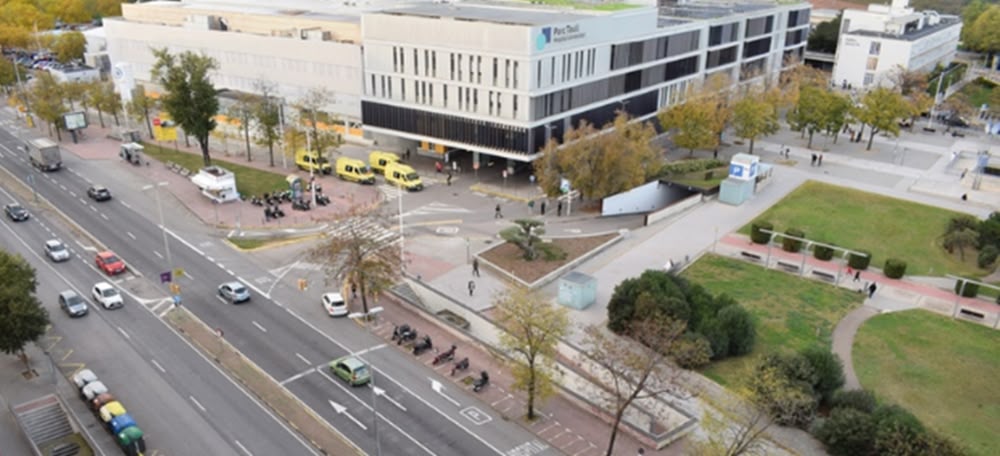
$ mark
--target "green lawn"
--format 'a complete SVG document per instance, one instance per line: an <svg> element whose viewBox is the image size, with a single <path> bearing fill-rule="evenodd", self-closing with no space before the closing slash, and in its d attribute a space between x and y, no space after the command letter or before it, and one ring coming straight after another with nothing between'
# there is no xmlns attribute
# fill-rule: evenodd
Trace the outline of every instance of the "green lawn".
<svg viewBox="0 0 1000 456"><path fill-rule="evenodd" d="M757 323L757 343L753 352L748 356L711 363L702 373L723 385L732 385L738 380L753 357L775 350L796 350L812 344L831 345L831 332L838 321L862 301L862 296L854 292L782 272L767 269L751 263L708 254L697 261L684 271L683 277L701 285L714 295L724 293L734 297L751 312Z"/></svg>
<svg viewBox="0 0 1000 456"><path fill-rule="evenodd" d="M216 160L212 163L234 173L236 178L238 191L242 194L249 196L289 189L284 174L275 173L220 160ZM149 156L164 163L168 162L174 162L195 173L203 167L203 160L201 155L161 147L154 144L144 143L145 153Z"/></svg>
<svg viewBox="0 0 1000 456"><path fill-rule="evenodd" d="M859 380L864 387L873 391L881 398L900 404L914 413L927 425L953 436L975 455L1000 455L1000 439L996 439L996 430L1000 425L1000 392L996 383L1000 376L1000 332L977 324L954 320L922 310L877 315L861 327L854 341L853 358Z"/></svg>
<svg viewBox="0 0 1000 456"><path fill-rule="evenodd" d="M887 257L897 257L907 262L906 275L931 275L942 276L946 274L965 275L979 277L988 273L975 266L976 254L967 252L965 262L960 260L958 254L950 255L940 245L940 240L949 219L960 214L948 210L809 180L756 219L773 222L776 231L784 231L792 227L802 229L810 239L827 242L854 249L868 250L873 253L872 266L882 268ZM740 229L743 234L750 234L750 224Z"/></svg>
<svg viewBox="0 0 1000 456"><path fill-rule="evenodd" d="M988 104L993 90L998 90L993 83L980 78L964 86L961 91L967 98L970 105L976 110L977 114L979 109L983 104Z"/></svg>

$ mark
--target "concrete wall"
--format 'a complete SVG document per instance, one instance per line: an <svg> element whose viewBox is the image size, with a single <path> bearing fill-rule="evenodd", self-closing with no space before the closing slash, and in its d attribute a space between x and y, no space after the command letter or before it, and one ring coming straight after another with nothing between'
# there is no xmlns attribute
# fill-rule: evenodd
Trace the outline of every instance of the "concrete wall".
<svg viewBox="0 0 1000 456"><path fill-rule="evenodd" d="M672 195L667 186L657 180L602 199L602 216L622 215L648 212L658 210L670 204Z"/></svg>
<svg viewBox="0 0 1000 456"><path fill-rule="evenodd" d="M644 221L644 226L647 226L670 217L696 205L701 203L704 199L703 194L698 193L680 201L675 203L665 208L647 215Z"/></svg>

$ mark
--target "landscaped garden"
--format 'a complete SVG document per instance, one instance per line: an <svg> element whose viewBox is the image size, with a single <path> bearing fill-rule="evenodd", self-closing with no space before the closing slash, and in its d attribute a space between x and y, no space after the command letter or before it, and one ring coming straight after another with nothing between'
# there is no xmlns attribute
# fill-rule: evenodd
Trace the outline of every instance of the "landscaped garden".
<svg viewBox="0 0 1000 456"><path fill-rule="evenodd" d="M213 163L234 173L240 193L244 195L258 195L287 189L288 185L285 179L285 175L216 159ZM145 152L149 157L154 158L162 163L173 162L187 169L193 173L197 173L204 165L202 156L198 154L173 150L148 143L144 143Z"/></svg>
<svg viewBox="0 0 1000 456"><path fill-rule="evenodd" d="M576 259L614 238L618 234L606 234L594 236L552 239L551 244L556 250L565 254L557 259L546 260L543 256L530 261L524 260L524 251L516 244L508 241L484 252L479 256L527 283L532 283L564 265Z"/></svg>
<svg viewBox="0 0 1000 456"><path fill-rule="evenodd" d="M907 262L906 275L941 275L950 274L980 277L988 273L976 265L976 255L966 255L963 261L958 252L950 253L943 248L942 241L950 220L963 214L939 208L818 182L811 181L802 185L756 219L773 223L775 231L783 232L791 228L802 230L809 239L834 244L855 250L866 250L872 253L871 266L882 268L887 258L897 258ZM740 230L746 234L750 234L750 224Z"/></svg>
<svg viewBox="0 0 1000 456"><path fill-rule="evenodd" d="M950 319L920 310L878 315L861 326L854 341L853 356L856 372L863 387L876 393L879 397L906 407L926 424L955 438L974 455L1000 455L1000 441L996 437L996 430L1000 424L1000 394L995 383L1000 377L1000 332L980 325Z"/></svg>
<svg viewBox="0 0 1000 456"><path fill-rule="evenodd" d="M841 288L777 271L766 269L758 265L715 255L706 255L684 270L683 277L702 286L713 295L726 294L733 298L750 312L757 324L757 341L749 355L715 361L702 369L702 373L723 385L730 386L737 383L747 367L761 354L777 351L794 351L813 344L830 347L832 330L839 320L862 301L862 295Z"/></svg>

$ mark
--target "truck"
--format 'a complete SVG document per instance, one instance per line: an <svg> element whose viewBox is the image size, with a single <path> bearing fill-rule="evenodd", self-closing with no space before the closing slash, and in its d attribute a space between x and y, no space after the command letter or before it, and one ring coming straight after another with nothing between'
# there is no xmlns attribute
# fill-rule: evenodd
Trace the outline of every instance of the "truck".
<svg viewBox="0 0 1000 456"><path fill-rule="evenodd" d="M79 390L82 398L97 418L104 424L105 428L113 437L126 456L141 456L147 451L143 432L125 408L108 390L104 385L90 369L83 369L70 378Z"/></svg>
<svg viewBox="0 0 1000 456"><path fill-rule="evenodd" d="M61 159L61 154L59 146L57 143L48 138L36 138L27 141L23 148L28 154L32 165L42 171L56 171L60 169L62 164Z"/></svg>

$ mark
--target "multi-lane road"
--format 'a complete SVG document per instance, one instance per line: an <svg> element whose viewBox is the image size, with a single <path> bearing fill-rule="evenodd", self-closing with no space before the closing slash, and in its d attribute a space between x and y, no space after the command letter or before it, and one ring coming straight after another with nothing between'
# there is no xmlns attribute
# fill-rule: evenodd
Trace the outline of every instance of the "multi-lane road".
<svg viewBox="0 0 1000 456"><path fill-rule="evenodd" d="M83 161L64 151L65 170L43 174L33 170L16 146L19 140L10 131L0 131L0 165L27 185L29 175L36 191L89 236L73 238L55 214L37 214L29 223L4 223L2 245L29 258L40 272L39 295L52 314L54 326L85 353L81 360L124 392L149 435L150 444L168 454L310 454L312 450L185 343L156 314L163 309L168 290L154 279L172 266L186 270L181 280L183 305L212 327L223 329L226 339L367 453L394 455L460 455L557 454L524 429L498 417L470 391L446 380L428 366L430 354L417 358L383 342L348 320L327 318L319 305L231 249L164 198L170 256L173 264L168 266L153 193L140 191L144 184L119 161ZM114 282L134 295L123 309L112 311L94 309L88 317L70 321L54 304L55 294L66 287L85 292L103 276L92 266L94 253L101 245L117 252L128 264L130 272ZM330 375L325 366L330 360L357 352L374 365L376 387L352 388ZM67 240L78 256L68 263L50 265L38 254L44 241L55 236ZM234 306L217 299L216 286L232 280L244 281L255 292L249 304ZM110 202L94 203L84 193L92 182L108 186L115 196ZM136 366L132 371L122 373L122 366ZM0 202L13 197L0 193Z"/></svg>

